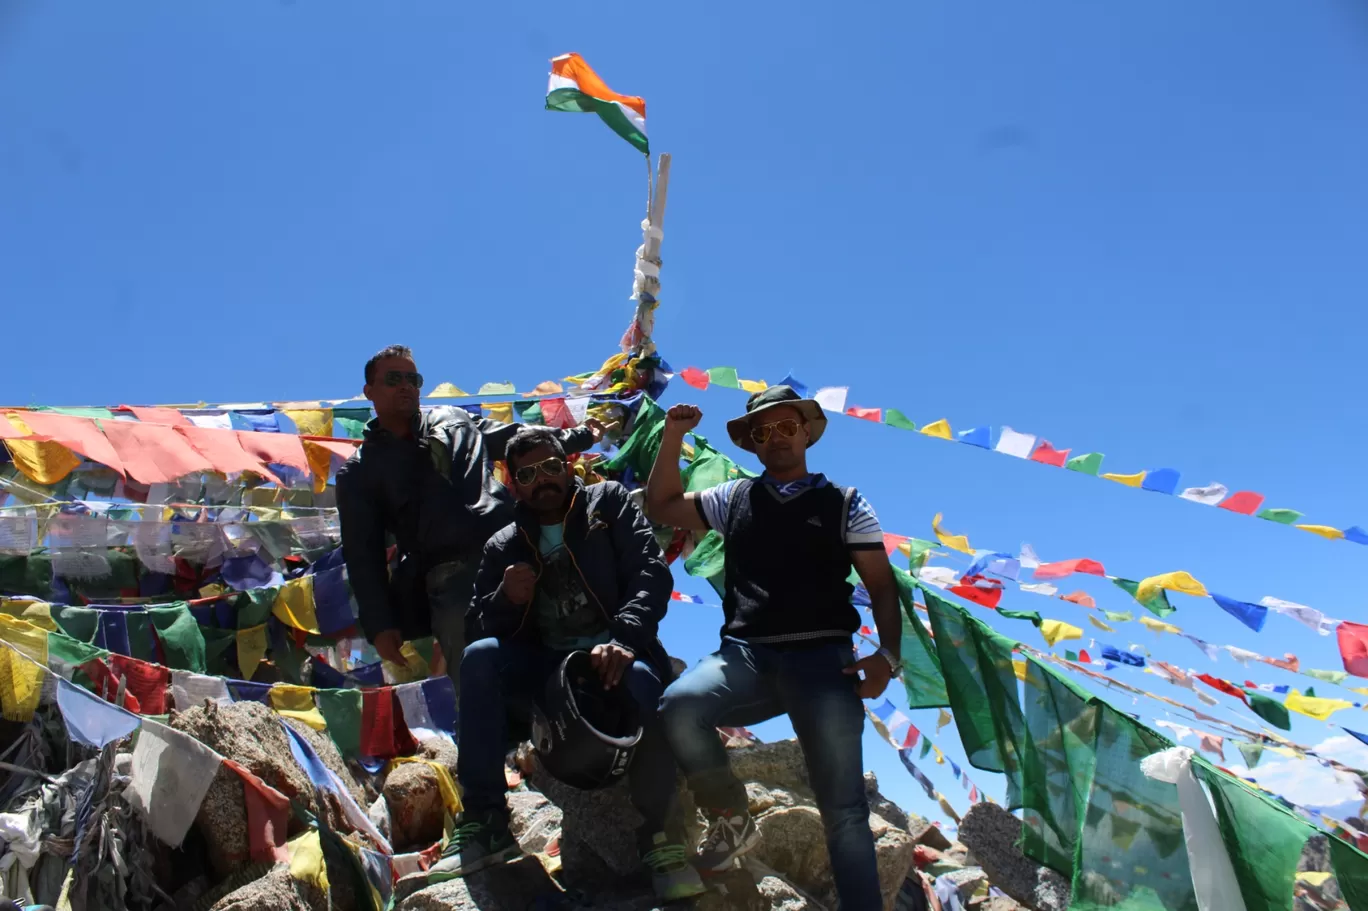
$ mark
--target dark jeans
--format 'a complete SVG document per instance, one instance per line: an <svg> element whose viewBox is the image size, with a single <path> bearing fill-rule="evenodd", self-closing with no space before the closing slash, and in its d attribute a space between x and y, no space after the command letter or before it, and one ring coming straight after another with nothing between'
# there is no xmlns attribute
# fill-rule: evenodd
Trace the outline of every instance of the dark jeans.
<svg viewBox="0 0 1368 911"><path fill-rule="evenodd" d="M746 807L745 788L732 773L716 727L752 725L787 712L803 752L808 776L823 821L836 889L843 909L862 911L883 907L863 775L862 746L864 711L856 690L857 679L842 672L855 661L850 643L779 649L724 637L721 648L674 682L665 692L661 705L665 733L700 806L716 811Z"/></svg>
<svg viewBox="0 0 1368 911"><path fill-rule="evenodd" d="M440 563L429 570L425 578L425 586L429 602L433 634L446 660L447 674L452 681L458 698L461 690L460 666L465 645L465 615L472 602L479 561L477 556L471 560Z"/></svg>
<svg viewBox="0 0 1368 911"><path fill-rule="evenodd" d="M542 702L547 681L565 655L536 645L485 638L466 647L461 664L460 754L458 761L458 777L462 786L464 807L476 813L506 808L504 760L508 744L508 718L529 719L533 704ZM632 802L646 820L640 832L646 836L668 830L674 838L680 837L673 814L677 803L675 762L662 732L657 708L664 685L652 668L638 659L625 674L619 686L626 686L641 710L645 728L627 775Z"/></svg>

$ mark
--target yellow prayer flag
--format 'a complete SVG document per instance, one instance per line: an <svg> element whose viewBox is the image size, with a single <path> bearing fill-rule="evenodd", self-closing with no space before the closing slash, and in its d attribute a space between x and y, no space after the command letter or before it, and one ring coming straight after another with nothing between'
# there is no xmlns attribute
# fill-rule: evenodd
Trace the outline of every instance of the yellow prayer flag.
<svg viewBox="0 0 1368 911"><path fill-rule="evenodd" d="M1309 524L1299 524L1294 527L1315 534L1331 540L1343 539L1346 536L1342 530L1329 526Z"/></svg>
<svg viewBox="0 0 1368 911"><path fill-rule="evenodd" d="M1081 639L1083 634L1082 629L1060 620L1044 619L1039 629L1050 647L1055 646L1059 641Z"/></svg>
<svg viewBox="0 0 1368 911"><path fill-rule="evenodd" d="M1303 754L1298 751L1285 747L1268 745L1264 747L1266 750L1285 757L1295 759L1299 759L1303 758Z"/></svg>
<svg viewBox="0 0 1368 911"><path fill-rule="evenodd" d="M1020 680L1024 682L1028 682L1027 662L1024 660L1013 659L1012 663L1015 676Z"/></svg>
<svg viewBox="0 0 1368 911"><path fill-rule="evenodd" d="M951 427L946 419L941 419L923 427L919 432L925 435L947 440L952 440L953 438Z"/></svg>
<svg viewBox="0 0 1368 911"><path fill-rule="evenodd" d="M960 817L946 799L943 794L937 792L936 799L940 808L945 815L958 825L961 821Z"/></svg>
<svg viewBox="0 0 1368 911"><path fill-rule="evenodd" d="M48 657L47 632L39 627L6 614L0 614L0 637L8 646L0 646L0 712L6 720L26 722L31 719L40 701Z"/></svg>
<svg viewBox="0 0 1368 911"><path fill-rule="evenodd" d="M410 762L419 762L428 766L433 770L445 808L450 815L454 818L462 811L462 805L458 791L447 767L436 761L419 757L396 757L391 760L391 769L400 764Z"/></svg>
<svg viewBox="0 0 1368 911"><path fill-rule="evenodd" d="M315 884L325 895L329 893L329 884L319 831L314 828L286 843L286 847L289 858L289 871L291 878Z"/></svg>
<svg viewBox="0 0 1368 911"><path fill-rule="evenodd" d="M1180 634L1182 630L1172 625L1151 617L1145 616L1141 616L1139 622L1151 630L1157 633L1167 633Z"/></svg>
<svg viewBox="0 0 1368 911"><path fill-rule="evenodd" d="M9 451L16 468L29 479L44 486L59 483L81 464L83 458L59 442L37 440L7 439L3 444ZM17 415L11 414L8 419L14 428L27 435L32 435L34 431ZM0 415L0 422L6 419Z"/></svg>
<svg viewBox="0 0 1368 911"><path fill-rule="evenodd" d="M937 539L942 545L972 556L974 552L966 536L949 534L943 531L941 527L942 513L937 513L933 519L933 531Z"/></svg>
<svg viewBox="0 0 1368 911"><path fill-rule="evenodd" d="M1294 689L1288 693L1284 704L1287 709L1324 722L1335 712L1339 710L1352 707L1353 703L1343 700L1303 696L1298 690Z"/></svg>
<svg viewBox="0 0 1368 911"><path fill-rule="evenodd" d="M1356 693L1363 695L1368 696L1368 688L1352 688L1351 686L1350 690Z"/></svg>
<svg viewBox="0 0 1368 911"><path fill-rule="evenodd" d="M334 418L332 409L309 409L307 410L286 410L281 412L295 423L300 435L333 437L333 430Z"/></svg>
<svg viewBox="0 0 1368 911"><path fill-rule="evenodd" d="M1298 871L1296 878L1298 881L1307 883L1316 888L1320 888L1329 879L1334 875L1331 871Z"/></svg>
<svg viewBox="0 0 1368 911"><path fill-rule="evenodd" d="M891 741L891 734L887 728L878 717L870 713L869 718L880 737L886 741Z"/></svg>
<svg viewBox="0 0 1368 911"><path fill-rule="evenodd" d="M0 602L0 611L27 622L49 632L60 632L60 629L51 616L51 605L45 602L26 599L7 599Z"/></svg>
<svg viewBox="0 0 1368 911"><path fill-rule="evenodd" d="M469 394L457 386L449 382L442 382L429 393L427 397L434 398L443 398L468 397Z"/></svg>
<svg viewBox="0 0 1368 911"><path fill-rule="evenodd" d="M1134 596L1136 600L1143 604L1158 595L1161 589L1165 589L1199 597L1206 597L1208 593L1204 585L1185 571L1175 571L1145 578L1138 585Z"/></svg>
<svg viewBox="0 0 1368 911"><path fill-rule="evenodd" d="M1143 482L1147 472L1142 471L1134 474L1126 474L1104 473L1100 475L1103 478L1131 487L1140 487Z"/></svg>
<svg viewBox="0 0 1368 911"><path fill-rule="evenodd" d="M316 616L314 603L313 578L310 574L289 580L278 592L271 613L288 626L316 634L321 634Z"/></svg>
<svg viewBox="0 0 1368 911"><path fill-rule="evenodd" d="M939 711L936 729L938 733L942 728L951 723L953 719L949 712L948 712L943 708Z"/></svg>
<svg viewBox="0 0 1368 911"><path fill-rule="evenodd" d="M482 406L485 417L506 424L511 424L515 422L514 414L511 402L502 403Z"/></svg>
<svg viewBox="0 0 1368 911"><path fill-rule="evenodd" d="M483 383L477 392L477 395L498 395L511 394L515 393L516 389L514 384L510 382L491 382Z"/></svg>
<svg viewBox="0 0 1368 911"><path fill-rule="evenodd" d="M1115 632L1114 628L1099 620L1095 616L1089 615L1088 619L1091 624L1097 628L1109 632Z"/></svg>
<svg viewBox="0 0 1368 911"><path fill-rule="evenodd" d="M315 494L323 493L326 489L331 467L332 451L314 441L305 439L301 441L306 454L306 458L313 476L313 482L312 489Z"/></svg>
<svg viewBox="0 0 1368 911"><path fill-rule="evenodd" d="M238 661L241 679L250 681L268 649L267 625L264 623L253 627L237 631L236 640Z"/></svg>
<svg viewBox="0 0 1368 911"><path fill-rule="evenodd" d="M751 393L757 393L763 391L768 388L768 384L762 380L751 380L739 379L738 382L741 389L746 392Z"/></svg>
<svg viewBox="0 0 1368 911"><path fill-rule="evenodd" d="M314 700L315 688L277 683L272 686L269 692L271 704L278 714L298 720L321 732L326 728L326 723Z"/></svg>
<svg viewBox="0 0 1368 911"><path fill-rule="evenodd" d="M942 752L937 746L933 745L933 751L935 755L935 760L936 764L944 764L945 760L944 754Z"/></svg>
<svg viewBox="0 0 1368 911"><path fill-rule="evenodd" d="M423 680L430 676L430 671L428 663L416 649L412 643L406 641L401 646L401 654L408 662L404 665L397 664L386 660L382 661L386 678L394 683L399 684Z"/></svg>

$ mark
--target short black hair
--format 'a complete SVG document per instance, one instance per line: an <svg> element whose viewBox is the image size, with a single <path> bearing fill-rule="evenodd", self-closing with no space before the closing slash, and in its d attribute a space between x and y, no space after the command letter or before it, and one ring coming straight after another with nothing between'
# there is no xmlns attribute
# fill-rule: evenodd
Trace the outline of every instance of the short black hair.
<svg viewBox="0 0 1368 911"><path fill-rule="evenodd" d="M373 384L376 365L382 358L399 357L412 361L414 358L412 349L403 345L391 345L384 348L372 356L365 364L364 370L365 384Z"/></svg>
<svg viewBox="0 0 1368 911"><path fill-rule="evenodd" d="M565 459L565 450L557 434L550 429L542 426L526 425L517 430L505 449L505 457L510 471L516 470L515 459L537 448L544 446L548 447L560 458Z"/></svg>

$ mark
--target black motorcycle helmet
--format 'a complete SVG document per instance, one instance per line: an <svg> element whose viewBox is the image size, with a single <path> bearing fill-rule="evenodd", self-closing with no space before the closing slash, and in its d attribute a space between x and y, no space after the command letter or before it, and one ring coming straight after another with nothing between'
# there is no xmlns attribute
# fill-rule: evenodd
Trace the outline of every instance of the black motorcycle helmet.
<svg viewBox="0 0 1368 911"><path fill-rule="evenodd" d="M544 707L534 714L532 741L543 766L557 780L581 790L592 790L612 785L627 772L643 732L639 711L625 685L605 690L587 652L576 651L568 654L547 683Z"/></svg>

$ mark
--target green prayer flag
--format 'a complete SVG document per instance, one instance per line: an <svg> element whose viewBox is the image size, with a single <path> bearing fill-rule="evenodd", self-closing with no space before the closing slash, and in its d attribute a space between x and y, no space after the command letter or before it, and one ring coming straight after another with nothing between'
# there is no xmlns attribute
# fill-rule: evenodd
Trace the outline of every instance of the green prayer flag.
<svg viewBox="0 0 1368 911"><path fill-rule="evenodd" d="M263 624L271 614L280 587L272 586L240 592L233 596L233 610L236 617L236 629L240 630L249 629Z"/></svg>
<svg viewBox="0 0 1368 911"><path fill-rule="evenodd" d="M1131 612L1119 612L1109 611L1104 609L1103 612L1109 621L1114 622L1128 622L1134 619Z"/></svg>
<svg viewBox="0 0 1368 911"><path fill-rule="evenodd" d="M153 663L159 663L156 642L150 617L145 611L125 611L124 613L130 648L130 656L136 659Z"/></svg>
<svg viewBox="0 0 1368 911"><path fill-rule="evenodd" d="M1283 730L1290 730L1290 718L1288 709L1280 702L1253 691L1246 691L1251 710L1270 724Z"/></svg>
<svg viewBox="0 0 1368 911"><path fill-rule="evenodd" d="M479 387L476 395L507 395L516 393L516 388L514 384L510 382L486 382Z"/></svg>
<svg viewBox="0 0 1368 911"><path fill-rule="evenodd" d="M527 424L541 424L545 421L539 400L530 402L513 403L513 409L519 422Z"/></svg>
<svg viewBox="0 0 1368 911"><path fill-rule="evenodd" d="M83 643L93 643L98 630L98 611L94 609L70 605L52 605L50 609L52 619L65 634Z"/></svg>
<svg viewBox="0 0 1368 911"><path fill-rule="evenodd" d="M200 625L199 630L205 641L205 667L208 674L236 679L240 678L240 671L236 657L236 632L232 630L224 630ZM229 655L231 651L233 657L230 662Z"/></svg>
<svg viewBox="0 0 1368 911"><path fill-rule="evenodd" d="M358 689L318 689L315 694L317 705L327 725L327 730L343 757L353 757L359 754L362 717L362 692Z"/></svg>
<svg viewBox="0 0 1368 911"><path fill-rule="evenodd" d="M1165 617L1177 611L1168 601L1165 591L1161 589L1157 594L1145 602L1137 602L1159 617ZM1128 579L1114 578L1114 583L1135 598L1139 583Z"/></svg>
<svg viewBox="0 0 1368 911"><path fill-rule="evenodd" d="M1066 461L1065 467L1070 470L1094 476L1098 475L1104 456L1100 453L1088 453L1071 458Z"/></svg>
<svg viewBox="0 0 1368 911"><path fill-rule="evenodd" d="M915 610L914 592L916 584L913 575L896 567L892 567L903 614L901 644L901 662L903 670L903 681L909 708L945 707L949 704L945 683L935 647Z"/></svg>
<svg viewBox="0 0 1368 911"><path fill-rule="evenodd" d="M921 759L925 759L930 752L932 747L932 744L929 738L923 736L922 741L922 746L920 750L919 757Z"/></svg>
<svg viewBox="0 0 1368 911"><path fill-rule="evenodd" d="M1342 683L1348 676L1347 672L1334 670L1307 669L1303 669L1302 673L1311 677L1336 684Z"/></svg>
<svg viewBox="0 0 1368 911"><path fill-rule="evenodd" d="M1246 767L1251 770L1257 767L1264 750L1263 746L1252 742L1237 741L1236 745L1244 760Z"/></svg>
<svg viewBox="0 0 1368 911"><path fill-rule="evenodd" d="M711 385L721 386L726 388L739 389L740 385L737 370L733 367L714 367L707 371Z"/></svg>
<svg viewBox="0 0 1368 911"><path fill-rule="evenodd" d="M1304 695L1309 698L1317 698L1315 692L1314 687L1308 687L1305 692Z"/></svg>
<svg viewBox="0 0 1368 911"><path fill-rule="evenodd" d="M1246 785L1216 770L1204 761L1193 762L1193 770L1209 787L1223 841L1232 862L1247 911L1281 911L1291 906L1297 869L1306 840L1315 830L1308 824L1268 798L1256 793Z"/></svg>
<svg viewBox="0 0 1368 911"><path fill-rule="evenodd" d="M605 471L619 471L629 466L637 477L648 477L658 452L667 412L648 396L643 396L633 421L631 430L626 440L622 442L617 453L602 464Z"/></svg>
<svg viewBox="0 0 1368 911"><path fill-rule="evenodd" d="M27 594L48 601L52 599L52 576L50 558L47 554L32 554L28 556L20 554L0 554L0 590Z"/></svg>
<svg viewBox="0 0 1368 911"><path fill-rule="evenodd" d="M107 654L104 650L61 633L49 631L47 640L48 652L48 665L55 672L64 677L71 677L78 666Z"/></svg>
<svg viewBox="0 0 1368 911"><path fill-rule="evenodd" d="M931 550L937 546L936 542L915 538L909 538L907 542L909 549L909 566L914 576L919 574L926 561Z"/></svg>
<svg viewBox="0 0 1368 911"><path fill-rule="evenodd" d="M719 533L710 531L698 543L691 554L684 560L684 568L688 574L706 578L720 596L724 593L724 564L725 556L722 537Z"/></svg>
<svg viewBox="0 0 1368 911"><path fill-rule="evenodd" d="M1010 610L998 608L998 614L1009 619L1026 620L1032 622L1035 626L1040 627L1043 622L1042 616L1037 611L1023 610Z"/></svg>
<svg viewBox="0 0 1368 911"><path fill-rule="evenodd" d="M1349 907L1355 909L1368 908L1368 855L1338 838L1329 838L1332 864L1339 887Z"/></svg>
<svg viewBox="0 0 1368 911"><path fill-rule="evenodd" d="M149 607L146 613L157 633L167 667L203 674L206 670L206 650L205 639L187 605L183 602L165 606Z"/></svg>
<svg viewBox="0 0 1368 911"><path fill-rule="evenodd" d="M352 439L359 439L363 437L366 422L352 419L337 417L335 415L335 431L340 437Z"/></svg>
<svg viewBox="0 0 1368 911"><path fill-rule="evenodd" d="M113 414L108 408L100 407L70 407L38 406L32 410L69 416L108 420L113 418Z"/></svg>
<svg viewBox="0 0 1368 911"><path fill-rule="evenodd" d="M1072 651L1066 650L1065 653L1065 659L1072 662L1077 662L1079 658L1077 653Z"/></svg>
<svg viewBox="0 0 1368 911"><path fill-rule="evenodd" d="M884 423L890 426L902 429L913 431L917 431L917 426L900 411L900 410L889 408L884 410Z"/></svg>
<svg viewBox="0 0 1368 911"><path fill-rule="evenodd" d="M1293 509L1279 508L1264 508L1257 513L1257 517L1282 524L1289 525L1294 524L1303 517L1302 513Z"/></svg>

